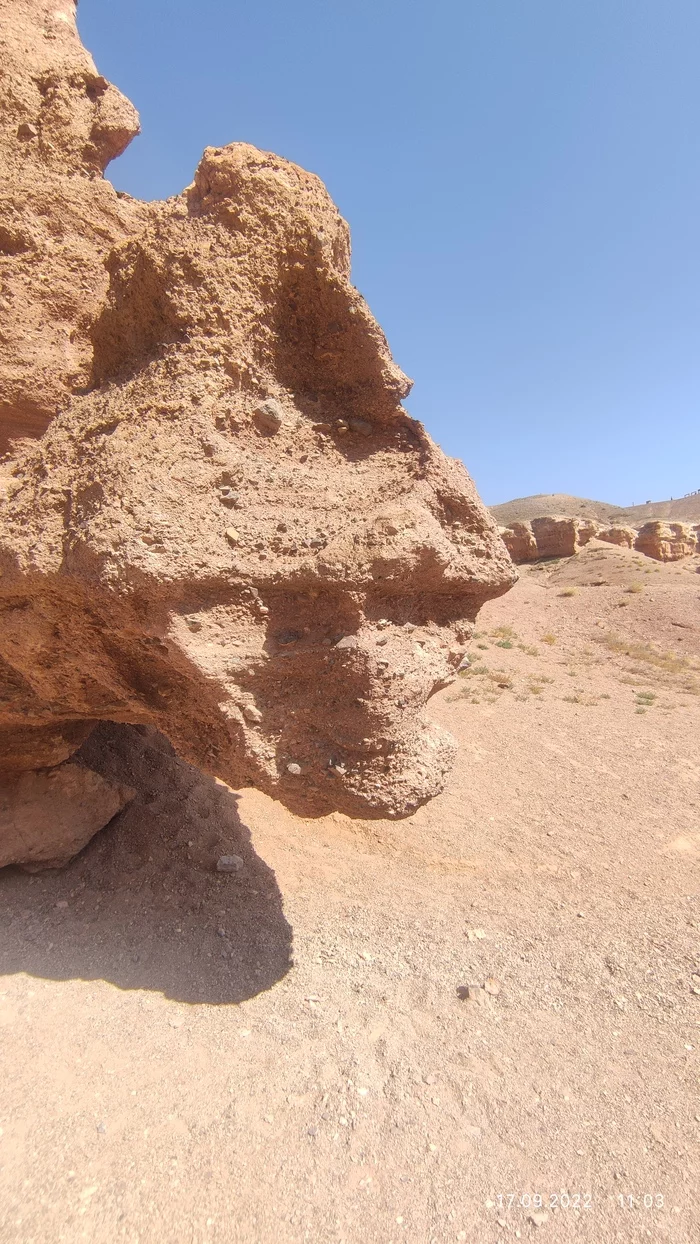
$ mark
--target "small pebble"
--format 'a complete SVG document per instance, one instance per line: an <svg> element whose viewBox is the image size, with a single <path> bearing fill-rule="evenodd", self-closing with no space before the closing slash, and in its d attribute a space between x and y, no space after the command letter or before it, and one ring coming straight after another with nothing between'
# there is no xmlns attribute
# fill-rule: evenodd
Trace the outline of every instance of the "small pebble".
<svg viewBox="0 0 700 1244"><path fill-rule="evenodd" d="M538 1227L544 1225L548 1220L549 1215L544 1211L535 1211L529 1215L529 1221Z"/></svg>
<svg viewBox="0 0 700 1244"><path fill-rule="evenodd" d="M218 858L216 866L216 871L224 873L237 873L244 867L244 861L239 855L224 855Z"/></svg>
<svg viewBox="0 0 700 1244"><path fill-rule="evenodd" d="M221 486L218 490L220 500L225 505L229 507L235 507L239 499L239 493L228 486Z"/></svg>
<svg viewBox="0 0 700 1244"><path fill-rule="evenodd" d="M483 992L479 987L473 986L459 986L457 992L461 1001L472 1001L479 1002L483 1001Z"/></svg>
<svg viewBox="0 0 700 1244"><path fill-rule="evenodd" d="M501 985L497 978L488 977L484 985L485 991L492 996L498 996L501 989Z"/></svg>
<svg viewBox="0 0 700 1244"><path fill-rule="evenodd" d="M239 544L240 538L240 534L237 529L232 527L225 530L225 535L230 544L235 545Z"/></svg>
<svg viewBox="0 0 700 1244"><path fill-rule="evenodd" d="M291 762L286 767L288 773L294 776L299 776L301 773L301 767L297 763Z"/></svg>

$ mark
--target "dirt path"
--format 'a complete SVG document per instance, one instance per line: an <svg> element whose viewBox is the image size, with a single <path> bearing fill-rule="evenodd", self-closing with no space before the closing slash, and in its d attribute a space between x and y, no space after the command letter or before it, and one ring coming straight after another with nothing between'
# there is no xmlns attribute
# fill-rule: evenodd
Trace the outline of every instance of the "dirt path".
<svg viewBox="0 0 700 1244"><path fill-rule="evenodd" d="M0 1240L32 1244L60 1241L198 1242L495 1242L538 1237L552 1241L695 1241L700 1237L697 1066L700 1013L700 916L697 903L700 838L700 584L695 563L644 575L646 558L595 545L573 561L526 572L513 592L481 612L470 673L434 700L434 715L461 739L460 761L447 792L406 822L301 821L252 790L236 795L178 762L162 739L107 727L89 743L91 762L137 786L140 798L63 873L31 878L11 869L0 875L0 1021L4 1089L0 1105ZM221 853L241 855L241 872L221 877L212 867Z"/></svg>

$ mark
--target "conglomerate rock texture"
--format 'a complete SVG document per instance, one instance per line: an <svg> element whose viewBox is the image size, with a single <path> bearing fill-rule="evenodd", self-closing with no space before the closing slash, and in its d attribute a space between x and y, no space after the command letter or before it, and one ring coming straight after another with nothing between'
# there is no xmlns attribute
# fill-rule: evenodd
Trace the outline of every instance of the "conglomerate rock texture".
<svg viewBox="0 0 700 1244"><path fill-rule="evenodd" d="M108 223L101 250L105 287L96 278L80 326L82 385L76 386L57 356L42 369L23 368L20 379L29 406L39 392L44 413L67 386L74 390L39 441L22 440L0 468L0 767L11 773L62 764L100 719L157 727L188 760L235 786L254 784L301 813L341 810L362 815L404 816L440 789L452 759L453 741L423 716L427 698L453 678L480 605L510 588L516 574L495 526L461 463L446 458L400 404L411 384L392 361L384 336L349 278L349 232L318 178L275 156L237 144L205 151L192 185L168 202L130 206L120 242ZM54 193L70 202L73 185L104 188L98 161L87 180L80 166ZM70 117L76 102L67 90L61 61L55 89ZM46 6L26 1L20 12L42 16ZM67 155L74 158L74 125L67 125Z"/></svg>
<svg viewBox="0 0 700 1244"><path fill-rule="evenodd" d="M109 278L103 261L111 245L132 235L146 216L145 206L117 192L102 175L107 163L121 153L140 127L133 105L102 77L79 40L71 0L0 0L0 336L0 454L7 449L12 438L41 435L66 395L90 382L92 351L89 329L105 298Z"/></svg>

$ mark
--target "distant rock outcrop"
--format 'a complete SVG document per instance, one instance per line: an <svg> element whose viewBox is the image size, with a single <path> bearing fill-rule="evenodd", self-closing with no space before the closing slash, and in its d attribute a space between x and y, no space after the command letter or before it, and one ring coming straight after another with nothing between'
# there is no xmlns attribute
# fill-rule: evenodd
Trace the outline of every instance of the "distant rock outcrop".
<svg viewBox="0 0 700 1244"><path fill-rule="evenodd" d="M637 533L633 548L649 557L662 562L678 561L694 554L698 546L698 528L681 523L666 523L658 521L653 521L644 524Z"/></svg>
<svg viewBox="0 0 700 1244"><path fill-rule="evenodd" d="M634 528L626 526L611 526L600 528L596 534L596 538L604 542L622 547L633 548L638 534Z"/></svg>
<svg viewBox="0 0 700 1244"><path fill-rule="evenodd" d="M602 526L587 517L577 518L564 515L544 515L525 521L513 521L509 526L498 528L512 559L516 564L557 557L570 557L595 538L607 543L634 549L653 559L666 562L681 560L694 554L700 549L700 526L680 523L647 522L638 529L621 525Z"/></svg>
<svg viewBox="0 0 700 1244"><path fill-rule="evenodd" d="M515 521L507 527L498 528L513 561L517 563L533 561L543 558L568 557L587 544L596 534L599 525L589 518L574 518L564 515L539 516L528 522Z"/></svg>
<svg viewBox="0 0 700 1244"><path fill-rule="evenodd" d="M500 527L499 532L514 563L523 563L537 560L539 554L535 537L530 522L514 522L508 527Z"/></svg>

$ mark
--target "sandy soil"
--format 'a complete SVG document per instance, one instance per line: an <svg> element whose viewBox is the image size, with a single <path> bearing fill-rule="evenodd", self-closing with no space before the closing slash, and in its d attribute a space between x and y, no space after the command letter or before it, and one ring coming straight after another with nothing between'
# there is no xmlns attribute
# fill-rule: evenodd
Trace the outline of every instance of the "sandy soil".
<svg viewBox="0 0 700 1244"><path fill-rule="evenodd" d="M138 799L63 872L31 877L9 868L0 875L0 1023L4 1089L0 1103L0 1240L36 1244L55 1241L204 1242L495 1242L538 1237L552 1241L695 1241L700 1237L697 1066L700 1013L700 951L697 868L700 844L700 562L664 568L626 550L592 544L574 560L526 569L513 592L482 610L469 673L433 700L434 716L461 740L460 762L445 793L403 823L297 819L256 791L232 792L182 764L159 736L105 726L85 747L92 765L139 788ZM245 861L239 874L217 875L216 858L235 852Z"/></svg>

